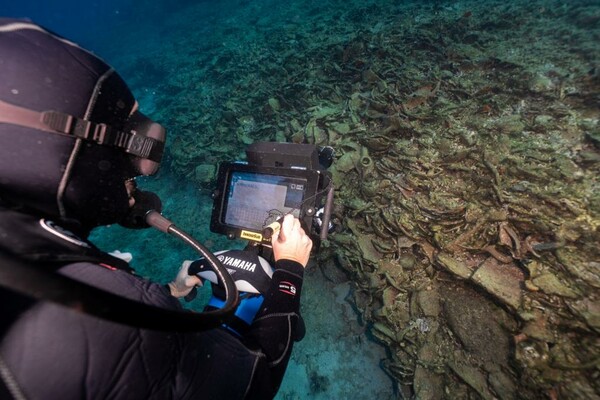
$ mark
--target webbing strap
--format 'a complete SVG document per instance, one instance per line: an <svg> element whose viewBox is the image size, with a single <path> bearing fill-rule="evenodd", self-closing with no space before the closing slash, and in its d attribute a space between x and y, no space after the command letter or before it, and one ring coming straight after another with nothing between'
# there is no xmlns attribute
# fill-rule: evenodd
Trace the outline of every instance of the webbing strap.
<svg viewBox="0 0 600 400"><path fill-rule="evenodd" d="M39 112L5 102L0 99L0 123L7 123L31 128L53 133L63 134L76 137L102 145L108 145L119 148L132 155L160 163L164 148L164 142L139 134L133 130L129 132L121 131L103 123L98 123L78 118L72 115L54 111L47 111Z"/></svg>
<svg viewBox="0 0 600 400"><path fill-rule="evenodd" d="M8 123L32 128L49 132L55 132L45 124L43 123L40 117L40 113L36 112L36 111L14 105L0 100L0 123Z"/></svg>

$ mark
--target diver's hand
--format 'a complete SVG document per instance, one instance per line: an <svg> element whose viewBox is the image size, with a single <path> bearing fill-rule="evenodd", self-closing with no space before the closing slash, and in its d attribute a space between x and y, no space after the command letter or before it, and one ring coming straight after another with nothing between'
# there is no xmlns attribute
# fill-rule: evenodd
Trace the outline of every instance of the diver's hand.
<svg viewBox="0 0 600 400"><path fill-rule="evenodd" d="M272 240L272 244L275 261L285 259L295 261L306 267L312 246L312 240L308 237L303 229L300 225L300 221L288 213L283 220L280 230L273 235Z"/></svg>
<svg viewBox="0 0 600 400"><path fill-rule="evenodd" d="M189 267L193 261L186 260L183 263L174 281L170 282L168 285L172 296L179 298L187 296L192 290L196 287L202 286L202 281L198 276L194 275L189 275L188 272Z"/></svg>

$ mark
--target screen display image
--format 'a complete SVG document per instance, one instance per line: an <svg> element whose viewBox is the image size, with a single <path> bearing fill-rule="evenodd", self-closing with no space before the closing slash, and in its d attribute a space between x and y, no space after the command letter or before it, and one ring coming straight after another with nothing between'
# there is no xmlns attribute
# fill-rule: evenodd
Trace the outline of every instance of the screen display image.
<svg viewBox="0 0 600 400"><path fill-rule="evenodd" d="M231 174L228 188L225 220L226 224L246 229L259 231L279 217L290 212L294 217L299 217L299 209L304 197L306 185L306 180L301 178L294 178L246 172L236 171Z"/></svg>

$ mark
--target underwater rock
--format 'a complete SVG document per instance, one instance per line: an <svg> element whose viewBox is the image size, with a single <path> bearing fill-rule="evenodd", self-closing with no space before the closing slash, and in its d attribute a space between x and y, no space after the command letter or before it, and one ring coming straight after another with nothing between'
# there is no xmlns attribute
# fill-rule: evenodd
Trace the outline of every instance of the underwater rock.
<svg viewBox="0 0 600 400"><path fill-rule="evenodd" d="M581 161L581 163L589 165L598 164L600 164L600 155L598 152L594 151L584 151L586 150L579 152L579 157Z"/></svg>
<svg viewBox="0 0 600 400"><path fill-rule="evenodd" d="M584 319L588 326L599 334L600 334L600 299L595 297L593 298L586 298L579 301L569 302L569 306L578 314Z"/></svg>
<svg viewBox="0 0 600 400"><path fill-rule="evenodd" d="M517 340L515 356L516 360L522 365L527 368L546 370L548 362L550 357L548 344L544 342L531 340L526 338Z"/></svg>
<svg viewBox="0 0 600 400"><path fill-rule="evenodd" d="M553 294L568 298L575 298L579 297L578 293L563 283L552 273L548 272L549 273L544 273L532 279L532 283L543 291L548 294Z"/></svg>
<svg viewBox="0 0 600 400"><path fill-rule="evenodd" d="M366 148L374 152L379 152L388 150L393 146L389 139L384 136L375 136L361 141Z"/></svg>
<svg viewBox="0 0 600 400"><path fill-rule="evenodd" d="M507 374L501 370L498 370L490 373L489 372L488 381L494 393L502 400L512 400L519 397L517 397L518 390L514 382L514 377Z"/></svg>
<svg viewBox="0 0 600 400"><path fill-rule="evenodd" d="M236 132L236 136L238 140L242 143L246 145L253 143L254 141L253 137L250 135L257 130L257 124L253 116L246 115L238 118L237 122L238 122L239 126Z"/></svg>
<svg viewBox="0 0 600 400"><path fill-rule="evenodd" d="M360 249L362 253L363 258L375 264L383 255L373 246L373 241L378 239L371 235L362 234L358 239L358 244Z"/></svg>
<svg viewBox="0 0 600 400"><path fill-rule="evenodd" d="M549 115L539 115L534 118L534 126L539 129L546 129L551 128L554 121L553 117Z"/></svg>
<svg viewBox="0 0 600 400"><path fill-rule="evenodd" d="M536 73L529 83L529 88L532 92L542 94L554 91L556 90L556 86L552 79L543 73Z"/></svg>
<svg viewBox="0 0 600 400"><path fill-rule="evenodd" d="M210 182L214 180L216 175L216 167L211 164L201 164L196 167L194 171L195 172L194 176L194 180L200 184L205 184Z"/></svg>
<svg viewBox="0 0 600 400"><path fill-rule="evenodd" d="M386 287L383 291L381 298L382 297L383 306L389 309L394 307L399 291L395 288L392 286L390 287Z"/></svg>
<svg viewBox="0 0 600 400"><path fill-rule="evenodd" d="M524 280L524 275L520 268L512 264L502 264L492 257L488 257L478 268L472 276L472 280L504 304L508 305L515 311L519 310L521 306L523 297L521 287Z"/></svg>
<svg viewBox="0 0 600 400"><path fill-rule="evenodd" d="M552 328L549 323L547 314L539 310L534 310L530 320L526 322L522 330L523 334L534 339L550 343L556 342L555 336L552 331Z"/></svg>
<svg viewBox="0 0 600 400"><path fill-rule="evenodd" d="M341 135L344 135L350 132L350 126L348 123L340 122L335 122L330 125L330 128Z"/></svg>
<svg viewBox="0 0 600 400"><path fill-rule="evenodd" d="M317 125L317 119L313 118L305 125L304 131L304 135L307 142L311 144L318 144L317 141L326 141L328 137L327 133Z"/></svg>
<svg viewBox="0 0 600 400"><path fill-rule="evenodd" d="M299 131L295 131L290 138L292 143L303 143L306 141L306 137L303 131L297 130Z"/></svg>
<svg viewBox="0 0 600 400"><path fill-rule="evenodd" d="M245 115L238 118L238 122L242 131L245 133L250 133L255 131L257 127L257 124L254 117L250 115Z"/></svg>
<svg viewBox="0 0 600 400"><path fill-rule="evenodd" d="M470 364L467 356L460 353L454 353L454 360L448 363L449 367L483 399L488 400L493 400L495 397L488 388L486 375L479 370L476 366Z"/></svg>
<svg viewBox="0 0 600 400"><path fill-rule="evenodd" d="M344 304L351 291L351 285L349 281L348 282L344 282L336 285L334 286L333 291L335 294L335 301L339 304Z"/></svg>
<svg viewBox="0 0 600 400"><path fill-rule="evenodd" d="M427 317L438 317L441 311L440 296L435 288L431 288L431 290L421 290L417 295L417 303L423 315Z"/></svg>
<svg viewBox="0 0 600 400"><path fill-rule="evenodd" d="M494 364L508 366L511 345L510 334L502 324L510 320L504 311L473 289L463 286L454 285L454 286L442 289L441 293L443 305L444 316L450 328L464 348L469 354L487 365Z"/></svg>
<svg viewBox="0 0 600 400"><path fill-rule="evenodd" d="M517 135L522 133L525 129L525 124L522 120L521 116L517 114L502 117L493 122L493 127L497 129L500 133L508 135Z"/></svg>
<svg viewBox="0 0 600 400"><path fill-rule="evenodd" d="M343 283L348 282L349 277L347 273L347 269L341 264L345 263L342 256L336 258L318 259L318 264L325 278L331 282L335 285L339 285ZM329 246L333 243L329 242L324 242L323 245L325 247Z"/></svg>
<svg viewBox="0 0 600 400"><path fill-rule="evenodd" d="M414 374L414 386L415 398L421 399L436 400L444 398L444 380L442 374L432 368L428 368L425 366L433 365L431 366L439 365L439 356L437 343L431 341L425 343L419 351L418 358L422 361L416 368Z"/></svg>
<svg viewBox="0 0 600 400"><path fill-rule="evenodd" d="M275 112L279 112L281 108L280 101L275 98L269 98L268 100L268 104L273 111Z"/></svg>
<svg viewBox="0 0 600 400"><path fill-rule="evenodd" d="M347 173L355 168L360 159L360 153L353 151L347 152L340 157L334 164L333 168L340 172Z"/></svg>
<svg viewBox="0 0 600 400"><path fill-rule="evenodd" d="M366 83L370 84L374 84L378 82L381 78L371 69L365 69L362 74L362 78Z"/></svg>
<svg viewBox="0 0 600 400"><path fill-rule="evenodd" d="M436 256L435 261L437 265L445 269L458 277L463 279L467 279L471 277L473 270L464 263L460 261L456 260L448 254L439 252Z"/></svg>
<svg viewBox="0 0 600 400"><path fill-rule="evenodd" d="M600 289L600 262L586 260L585 255L571 249L564 248L556 249L556 254L562 265L566 270L576 278L580 279L589 285L597 289Z"/></svg>
<svg viewBox="0 0 600 400"><path fill-rule="evenodd" d="M443 382L443 378L441 374L433 373L419 364L415 370L413 381L414 381L414 394L416 399L431 400L439 400L444 398Z"/></svg>
<svg viewBox="0 0 600 400"><path fill-rule="evenodd" d="M401 267L406 270L411 270L415 268L417 261L416 257L413 254L409 253L403 253L399 258L399 262ZM397 246L400 247L400 245Z"/></svg>
<svg viewBox="0 0 600 400"><path fill-rule="evenodd" d="M389 344L396 342L396 334L393 330L383 323L375 322L372 327L372 331L375 336L380 340L385 343Z"/></svg>
<svg viewBox="0 0 600 400"><path fill-rule="evenodd" d="M600 149L600 130L594 130L586 133L586 138L593 143L596 148L599 149Z"/></svg>
<svg viewBox="0 0 600 400"><path fill-rule="evenodd" d="M241 129L236 132L236 137L239 141L245 145L248 145L254 142L254 140L250 135L248 131Z"/></svg>

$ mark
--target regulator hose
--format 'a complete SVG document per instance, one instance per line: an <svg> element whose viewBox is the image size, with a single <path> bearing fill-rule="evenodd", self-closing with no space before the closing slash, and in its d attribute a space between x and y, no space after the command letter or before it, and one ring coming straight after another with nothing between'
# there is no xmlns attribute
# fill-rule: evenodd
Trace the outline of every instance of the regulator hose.
<svg viewBox="0 0 600 400"><path fill-rule="evenodd" d="M211 315L228 317L233 315L238 304L239 298L239 294L237 288L233 279L219 260L204 246L184 231L180 229L156 211L152 210L146 214L145 221L154 228L178 238L196 250L200 255L206 259L213 268L219 279L223 284L225 290L226 300L222 308L212 311L205 312L199 315Z"/></svg>

